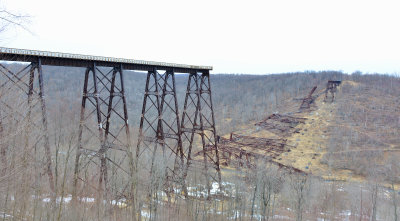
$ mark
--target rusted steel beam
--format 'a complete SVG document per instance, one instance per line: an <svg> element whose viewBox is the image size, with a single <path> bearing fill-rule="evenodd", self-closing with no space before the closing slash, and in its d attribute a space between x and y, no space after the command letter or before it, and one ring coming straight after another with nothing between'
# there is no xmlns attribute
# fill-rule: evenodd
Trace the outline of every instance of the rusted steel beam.
<svg viewBox="0 0 400 221"><path fill-rule="evenodd" d="M317 89L317 85L316 87L315 85L309 93L308 96L304 98L300 107L300 110L305 109L309 109L311 104L315 101L314 100L312 96L312 95L315 91Z"/></svg>
<svg viewBox="0 0 400 221"><path fill-rule="evenodd" d="M232 139L221 138L218 148L221 153L221 165L238 167L237 168L241 170L245 164L248 169L257 169L257 161L260 160L271 163L277 166L290 172L303 173L307 173L297 168L283 164L274 160L280 155L285 152L289 151L289 149L283 147L287 144L280 142L287 142L283 139L274 139L262 138L247 136L240 135L232 133ZM194 157L202 155L204 151L210 152L214 151L214 147L210 145L205 149L194 154ZM264 152L259 152L259 150L264 150Z"/></svg>
<svg viewBox="0 0 400 221"><path fill-rule="evenodd" d="M47 119L46 109L46 105L44 97L44 92L43 77L41 59L40 60L39 58L37 63L35 63L38 74L39 88L39 97L41 105L42 121L43 128L44 144L45 151L46 157L46 171L48 175L51 190L54 192L54 186L53 175L52 170L51 155L49 140L48 126Z"/></svg>
<svg viewBox="0 0 400 221"><path fill-rule="evenodd" d="M219 150L225 153L230 153L227 155L235 155L239 156L241 152L245 153L258 158L275 158L284 152L288 151L285 144L286 140L284 139L275 139L261 138L248 136L244 136L232 133L232 139L221 138L221 142L219 144ZM194 157L201 155L205 151L209 152L214 150L214 146L208 145L205 150L195 153Z"/></svg>

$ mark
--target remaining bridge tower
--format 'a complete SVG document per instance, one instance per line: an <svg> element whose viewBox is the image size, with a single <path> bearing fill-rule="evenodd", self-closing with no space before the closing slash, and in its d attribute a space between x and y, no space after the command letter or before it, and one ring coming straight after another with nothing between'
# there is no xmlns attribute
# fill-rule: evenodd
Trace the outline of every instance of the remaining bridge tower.
<svg viewBox="0 0 400 221"><path fill-rule="evenodd" d="M36 58L31 60L28 64L19 70L12 66L6 66L0 63L0 71L1 75L0 80L0 109L1 115L0 123L1 151L0 151L2 167L1 175L5 175L8 165L7 160L8 144L8 140L13 138L21 137L21 139L17 139L15 147L19 146L24 147L20 150L16 150L16 152L22 153L22 159L17 159L26 162L27 158L34 156L35 161L34 165L44 165L39 168L35 168L40 175L43 169L48 176L50 189L54 192L54 187L51 156L47 125L46 105L44 97L44 87L41 58ZM23 179L29 179L30 174L26 174ZM45 158L43 162L39 162L41 158ZM36 147L43 147L42 151ZM24 166L29 167L25 163ZM37 176L35 179L39 179Z"/></svg>
<svg viewBox="0 0 400 221"><path fill-rule="evenodd" d="M145 169L150 176L145 186L152 187L156 189L149 189L143 192L148 192L150 198L158 190L163 190L168 194L174 191L174 187L182 188L187 197L186 180L189 170L197 170L202 171L205 184L208 190L209 197L211 188L211 182L221 182L221 178L219 164L219 158L217 145L215 140L216 136L214 116L211 95L211 89L208 71L196 72L190 73L188 80L182 120L180 121L176 94L174 70L167 70L164 74L160 74L157 70L148 71L139 132L139 137L136 155L137 159L138 169ZM213 152L204 151L203 160L193 159L193 146L200 146L204 150L212 148Z"/></svg>
<svg viewBox="0 0 400 221"><path fill-rule="evenodd" d="M173 191L172 186L172 182L175 177L174 172L174 161L181 156L182 146L178 106L175 83L175 77L173 69L168 69L160 73L156 68L148 71L147 75L139 132L136 154L136 168L137 176L141 178L139 187L144 187L142 193L146 193L149 195L140 197L143 198L150 197L150 210L152 210L152 199L158 196L157 192L162 190L169 195Z"/></svg>
<svg viewBox="0 0 400 221"><path fill-rule="evenodd" d="M327 101L329 96L328 97L328 93L330 94L331 102L333 102L335 95L337 91L337 85L338 87L341 83L341 81L335 81L329 80L327 84L327 86L325 92L325 96L324 100L325 102Z"/></svg>
<svg viewBox="0 0 400 221"><path fill-rule="evenodd" d="M133 168L131 163L133 160L133 156L130 150L130 135L129 131L127 107L124 85L122 65L116 65L113 67L100 67L96 66L96 62L92 62L86 69L85 74L83 90L80 122L78 134L78 149L75 160L74 183L74 196L79 195L79 192L83 191L87 194L94 189L89 187L94 187L101 192L115 196L126 197L130 197L124 192L131 189L126 187L130 182L130 178L133 174ZM117 178L118 173L125 173L125 179ZM82 185L77 185L82 180Z"/></svg>
<svg viewBox="0 0 400 221"><path fill-rule="evenodd" d="M182 118L181 127L183 144L183 158L182 162L184 162L182 181L186 181L191 164L197 164L202 163L204 168L203 174L206 179L206 184L208 192L208 196L210 196L211 182L217 182L220 188L221 180L220 166L218 149L216 140L217 136L216 134L214 113L211 94L210 74L207 70L206 72L198 72L190 73L187 85L186 94ZM194 149L193 148L196 143L196 137L200 138L203 153L202 162L197 161L193 156ZM184 182L183 189L187 196L186 185ZM213 151L206 151L210 149Z"/></svg>

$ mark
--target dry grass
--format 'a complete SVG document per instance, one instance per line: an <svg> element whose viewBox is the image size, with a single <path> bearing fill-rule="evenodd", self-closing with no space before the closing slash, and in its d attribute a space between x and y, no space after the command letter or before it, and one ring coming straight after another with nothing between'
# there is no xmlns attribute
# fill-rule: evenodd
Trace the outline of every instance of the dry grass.
<svg viewBox="0 0 400 221"><path fill-rule="evenodd" d="M397 127L388 127L382 132L377 135L376 130L371 129L372 125L355 124L354 122L361 122L360 116L354 114L353 119L343 119L342 107L350 104L360 108L366 108L370 104L377 106L381 106L384 111L388 105L385 115L389 116L395 114L400 116L391 106L393 106L393 97L389 96L384 96L375 90L371 90L364 93L356 93L366 85L352 81L343 81L338 90L335 102L324 102L324 95L321 90L315 94L321 94L316 99L310 112L295 112L296 105L298 107L300 101L290 100L285 101L289 112L293 113L291 116L305 118L307 119L304 124L299 124L295 127L300 131L297 133L293 133L285 137L290 148L290 152L286 152L280 155L281 156L273 161L293 167L328 180L338 180L345 181L364 182L367 178L365 174L359 173L350 168L341 168L337 166L329 164L324 157L328 154L338 154L338 158L334 159L339 161L342 153L354 152L357 157L358 152L363 152L379 150L383 152L383 157L377 158L377 163L383 164L391 156L397 152L399 144L398 138L393 136L399 132ZM347 127L359 134L360 139L349 148L344 150L339 149L333 153L329 148L332 137L337 135L332 131L339 130L345 130ZM238 134L264 138L281 138L285 135L280 136L268 130L261 129L253 123L241 126L239 131L234 132ZM373 108L369 113L372 118L377 118L376 114L382 114L382 110L375 112ZM229 138L229 133L223 137ZM341 140L337 136L334 140ZM341 90L345 87L345 91ZM253 151L249 149L246 151Z"/></svg>

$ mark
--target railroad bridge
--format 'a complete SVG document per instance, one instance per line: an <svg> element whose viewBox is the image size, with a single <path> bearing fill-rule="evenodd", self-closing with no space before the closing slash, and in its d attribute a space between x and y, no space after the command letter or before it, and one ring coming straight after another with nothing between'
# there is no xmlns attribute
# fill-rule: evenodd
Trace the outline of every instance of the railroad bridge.
<svg viewBox="0 0 400 221"><path fill-rule="evenodd" d="M80 118L80 124L76 125L78 144L75 157L73 184L73 196L89 192L99 192L110 197L133 197L135 185L141 188L147 188L159 182L161 177L163 181L158 188L173 191L172 186L181 188L187 197L186 180L192 168L199 168L205 181L209 194L212 182L221 182L221 177L218 153L210 80L211 66L200 66L117 58L50 52L7 48L0 47L0 54L0 115L0 137L4 136L10 121L27 122L23 128L25 149L33 145L42 148L43 168L48 177L50 188L54 191L53 168L51 159L53 148L50 148L47 117L42 65L57 66L82 67L87 69L82 74L83 85ZM137 144L132 147L128 121L128 112L125 89L128 85L124 85L124 74L136 74L125 70L142 71L147 72L147 76L142 107L133 107L142 109ZM179 111L175 83L175 73L188 73L188 79L183 110ZM203 151L203 161L192 160L193 146L200 146L204 150L212 144L214 152ZM7 170L7 143L2 143L0 155L4 170ZM11 70L6 62L20 62L25 66L19 70ZM148 181L143 181L141 177L149 177Z"/></svg>

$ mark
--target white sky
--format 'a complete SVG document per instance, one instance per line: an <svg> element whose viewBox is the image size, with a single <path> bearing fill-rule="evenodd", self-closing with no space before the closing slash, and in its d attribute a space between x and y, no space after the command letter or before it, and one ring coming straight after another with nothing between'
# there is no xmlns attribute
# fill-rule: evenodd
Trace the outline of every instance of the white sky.
<svg viewBox="0 0 400 221"><path fill-rule="evenodd" d="M0 45L6 47L22 48L138 59L214 66L214 73L239 73L260 74L312 70L342 70L349 73L359 69L363 72L400 73L400 0L372 0L249 0L245 1L225 0L147 0L135 1L113 0L3 0L1 4L8 10L32 15L32 21L29 28L34 34L19 30L10 31L1 37Z"/></svg>

